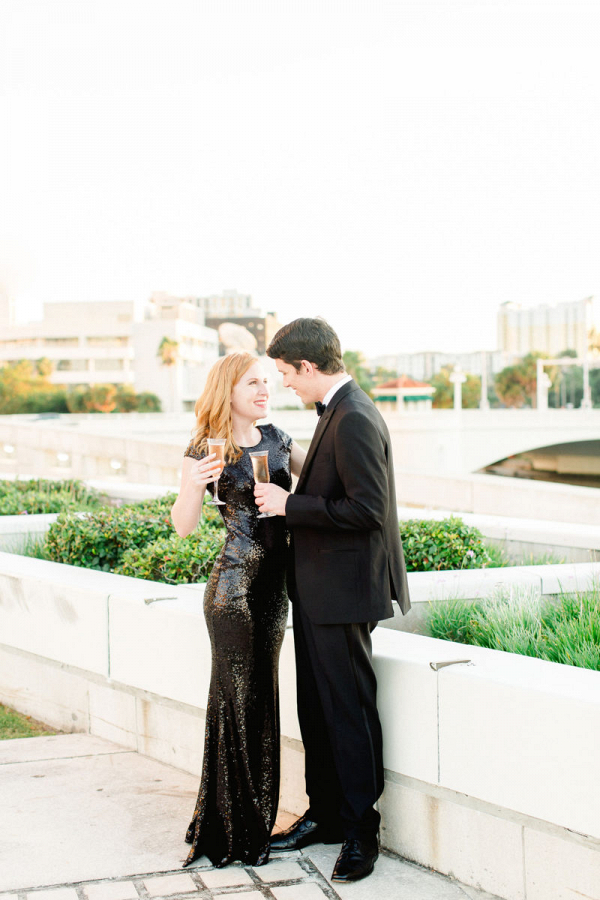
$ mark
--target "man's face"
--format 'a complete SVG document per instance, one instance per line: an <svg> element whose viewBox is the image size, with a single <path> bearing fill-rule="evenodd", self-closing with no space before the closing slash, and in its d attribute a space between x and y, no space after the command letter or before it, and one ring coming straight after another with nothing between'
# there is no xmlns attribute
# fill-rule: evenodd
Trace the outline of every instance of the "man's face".
<svg viewBox="0 0 600 900"><path fill-rule="evenodd" d="M306 404L313 402L319 398L314 392L318 390L314 380L316 370L311 364L303 360L299 370L292 365L280 359L275 359L276 367L283 377L283 383L284 387L292 389L302 401Z"/></svg>

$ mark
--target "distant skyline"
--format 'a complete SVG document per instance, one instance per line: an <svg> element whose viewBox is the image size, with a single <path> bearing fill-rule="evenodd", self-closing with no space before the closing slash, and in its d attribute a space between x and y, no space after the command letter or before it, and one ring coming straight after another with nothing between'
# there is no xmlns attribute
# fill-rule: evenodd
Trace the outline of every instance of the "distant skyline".
<svg viewBox="0 0 600 900"><path fill-rule="evenodd" d="M132 300L141 305L155 291L204 296L232 288L251 295L257 307L276 311L283 322L301 315L324 315L340 334L344 349L359 349L368 356L434 350L459 352L496 347L496 310L503 300L532 305L572 301L600 293L600 81L596 72L600 6L595 2L529 0L384 0L295 4L281 0L256 0L251 4L194 0L106 0L94 5L71 0L2 0L0 7L0 116L7 138L0 148L0 278L15 299L20 320L39 317L43 300Z"/></svg>

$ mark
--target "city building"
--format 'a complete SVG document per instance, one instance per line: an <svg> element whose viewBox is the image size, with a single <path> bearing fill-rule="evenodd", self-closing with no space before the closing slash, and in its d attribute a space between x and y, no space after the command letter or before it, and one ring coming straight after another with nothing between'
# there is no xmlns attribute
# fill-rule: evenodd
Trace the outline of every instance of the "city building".
<svg viewBox="0 0 600 900"><path fill-rule="evenodd" d="M600 308L598 303L592 296L581 300L561 303L554 305L544 304L533 307L525 307L513 302L505 302L500 305L497 322L498 334L498 345L501 350L521 357L531 352L539 351L553 357L568 349L575 350L579 356L583 356L588 348L590 328L594 327L598 330L600 326Z"/></svg>
<svg viewBox="0 0 600 900"><path fill-rule="evenodd" d="M164 412L191 411L203 386L208 369L218 357L218 336L216 331L206 326L203 313L193 297L179 298L163 293L153 293L140 316L136 315L133 302L126 301L45 303L41 321L15 324L12 308L6 295L0 295L0 365L24 359L35 360L45 356L54 364L51 381L68 387L85 386L101 383L132 385L136 392L151 392L159 395ZM164 337L173 343L172 363L167 366L159 354L159 346Z"/></svg>
<svg viewBox="0 0 600 900"><path fill-rule="evenodd" d="M458 353L434 351L425 351L416 353L400 354L390 354L369 360L368 365L373 373L379 368L384 368L397 373L403 372L418 380L428 381L444 367L459 367L470 374L481 376L484 364L489 378L507 366L512 365L515 361L516 354L497 350L495 351L476 351L468 353Z"/></svg>
<svg viewBox="0 0 600 900"><path fill-rule="evenodd" d="M393 379L371 389L374 402L382 412L426 412L431 411L435 388L430 384L409 377L403 374L399 378Z"/></svg>
<svg viewBox="0 0 600 900"><path fill-rule="evenodd" d="M260 309L253 306L251 296L240 294L234 290L226 290L220 295L213 295L208 297L196 298L195 302L204 313L206 318L206 326L219 330L220 340L220 354L226 353L231 347L228 341L229 334L221 326L231 323L245 328L255 339L255 349L259 356L264 356L267 348L272 339L281 326L274 312L264 312ZM236 340L235 331L231 335L232 341Z"/></svg>

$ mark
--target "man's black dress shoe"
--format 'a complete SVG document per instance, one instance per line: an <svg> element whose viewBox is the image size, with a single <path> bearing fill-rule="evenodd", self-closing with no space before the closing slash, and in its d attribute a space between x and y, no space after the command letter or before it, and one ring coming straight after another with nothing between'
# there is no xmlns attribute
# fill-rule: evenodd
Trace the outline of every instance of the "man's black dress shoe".
<svg viewBox="0 0 600 900"><path fill-rule="evenodd" d="M316 843L337 843L343 840L342 836L312 820L305 814L287 829L271 838L270 847L272 852L298 850Z"/></svg>
<svg viewBox="0 0 600 900"><path fill-rule="evenodd" d="M378 857L378 846L377 839L368 842L355 839L345 840L337 860L332 875L332 881L345 882L355 881L367 876L373 871L375 863Z"/></svg>

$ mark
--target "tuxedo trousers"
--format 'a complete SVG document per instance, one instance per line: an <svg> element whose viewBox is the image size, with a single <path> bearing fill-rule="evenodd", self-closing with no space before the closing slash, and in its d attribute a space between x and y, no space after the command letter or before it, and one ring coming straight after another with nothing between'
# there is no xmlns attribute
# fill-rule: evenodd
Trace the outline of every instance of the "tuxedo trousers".
<svg viewBox="0 0 600 900"><path fill-rule="evenodd" d="M335 831L343 830L346 839L372 840L378 833L380 817L374 806L384 787L381 728L376 702L377 683L372 665L371 632L377 623L363 623L328 625L315 624L305 615L296 594L293 598L293 619L297 678L298 715L305 752L305 774L310 818Z"/></svg>

